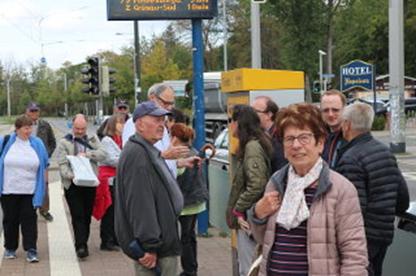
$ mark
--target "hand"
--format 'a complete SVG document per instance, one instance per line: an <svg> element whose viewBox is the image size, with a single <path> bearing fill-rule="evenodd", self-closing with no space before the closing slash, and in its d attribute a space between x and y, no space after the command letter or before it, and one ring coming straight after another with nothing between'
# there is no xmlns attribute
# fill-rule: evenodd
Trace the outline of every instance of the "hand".
<svg viewBox="0 0 416 276"><path fill-rule="evenodd" d="M277 211L280 206L281 202L281 200L277 191L273 191L271 192L265 193L265 195L256 203L254 213L255 211L255 216L260 219L262 219L273 214L273 213Z"/></svg>
<svg viewBox="0 0 416 276"><path fill-rule="evenodd" d="M166 150L162 152L161 151L161 156L165 159L177 159L185 157L189 154L190 149L186 146L174 146L170 145L170 147Z"/></svg>
<svg viewBox="0 0 416 276"><path fill-rule="evenodd" d="M246 232L250 232L250 226L248 222L242 217L238 217L238 223L241 229L245 231Z"/></svg>
<svg viewBox="0 0 416 276"><path fill-rule="evenodd" d="M145 268L150 269L151 269L155 267L157 262L157 258L156 253L145 253L145 255L141 258L138 260L140 264L144 266Z"/></svg>
<svg viewBox="0 0 416 276"><path fill-rule="evenodd" d="M82 156L85 157L86 155L86 153L84 152L80 152L76 155L78 156Z"/></svg>
<svg viewBox="0 0 416 276"><path fill-rule="evenodd" d="M196 156L192 156L187 158L178 159L177 163L177 167L180 168L186 167L187 168L192 168L195 166L200 166L202 162L202 160L200 157Z"/></svg>

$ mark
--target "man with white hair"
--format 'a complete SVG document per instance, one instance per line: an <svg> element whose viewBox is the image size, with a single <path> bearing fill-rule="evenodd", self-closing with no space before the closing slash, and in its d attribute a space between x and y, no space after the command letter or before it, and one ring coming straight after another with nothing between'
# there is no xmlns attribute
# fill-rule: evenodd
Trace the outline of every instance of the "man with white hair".
<svg viewBox="0 0 416 276"><path fill-rule="evenodd" d="M388 247L392 242L394 231L394 223L395 215L406 211L409 205L409 196L406 182L403 177L394 156L386 145L375 139L370 133L374 117L374 111L370 105L363 103L356 103L345 107L342 116L342 130L343 136L347 143L342 146L339 151L335 169L354 184L358 192L365 225L370 268L374 275L382 275L383 261Z"/></svg>

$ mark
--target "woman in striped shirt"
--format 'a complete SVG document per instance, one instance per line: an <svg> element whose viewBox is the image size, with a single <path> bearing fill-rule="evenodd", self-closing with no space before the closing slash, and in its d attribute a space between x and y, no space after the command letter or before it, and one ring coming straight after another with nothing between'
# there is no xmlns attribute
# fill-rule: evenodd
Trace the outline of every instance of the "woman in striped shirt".
<svg viewBox="0 0 416 276"><path fill-rule="evenodd" d="M325 134L325 127L318 108L309 104L296 104L290 106L279 113L277 120L277 128L283 143L285 156L290 163L274 174L269 181L264 195L251 210L251 222L254 236L259 243L263 245L262 257L259 275L303 275L367 275L366 268L368 264L366 242L362 216L356 189L346 178L331 170L321 157Z"/></svg>

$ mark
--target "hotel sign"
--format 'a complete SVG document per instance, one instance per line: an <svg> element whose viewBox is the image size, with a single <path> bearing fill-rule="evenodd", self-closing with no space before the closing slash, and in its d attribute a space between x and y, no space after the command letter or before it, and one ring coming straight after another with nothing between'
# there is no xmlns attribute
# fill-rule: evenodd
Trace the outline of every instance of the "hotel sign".
<svg viewBox="0 0 416 276"><path fill-rule="evenodd" d="M354 88L361 88L367 90L373 90L374 86L374 67L373 65L360 60L354 60L340 67L341 89L342 92L350 90Z"/></svg>

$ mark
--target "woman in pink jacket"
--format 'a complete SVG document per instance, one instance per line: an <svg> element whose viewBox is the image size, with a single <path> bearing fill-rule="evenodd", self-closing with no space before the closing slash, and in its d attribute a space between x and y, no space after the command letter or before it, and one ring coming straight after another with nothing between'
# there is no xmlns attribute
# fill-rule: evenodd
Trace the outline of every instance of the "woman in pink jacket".
<svg viewBox="0 0 416 276"><path fill-rule="evenodd" d="M250 218L254 235L258 243L263 245L259 275L304 275L352 275L356 276L368 274L366 269L368 264L365 232L357 192L353 184L339 174L329 169L328 165L321 159L325 136L325 127L318 108L309 104L296 104L280 111L277 120L277 128L283 144L285 156L290 163L274 174L269 181L264 196L253 206Z"/></svg>

